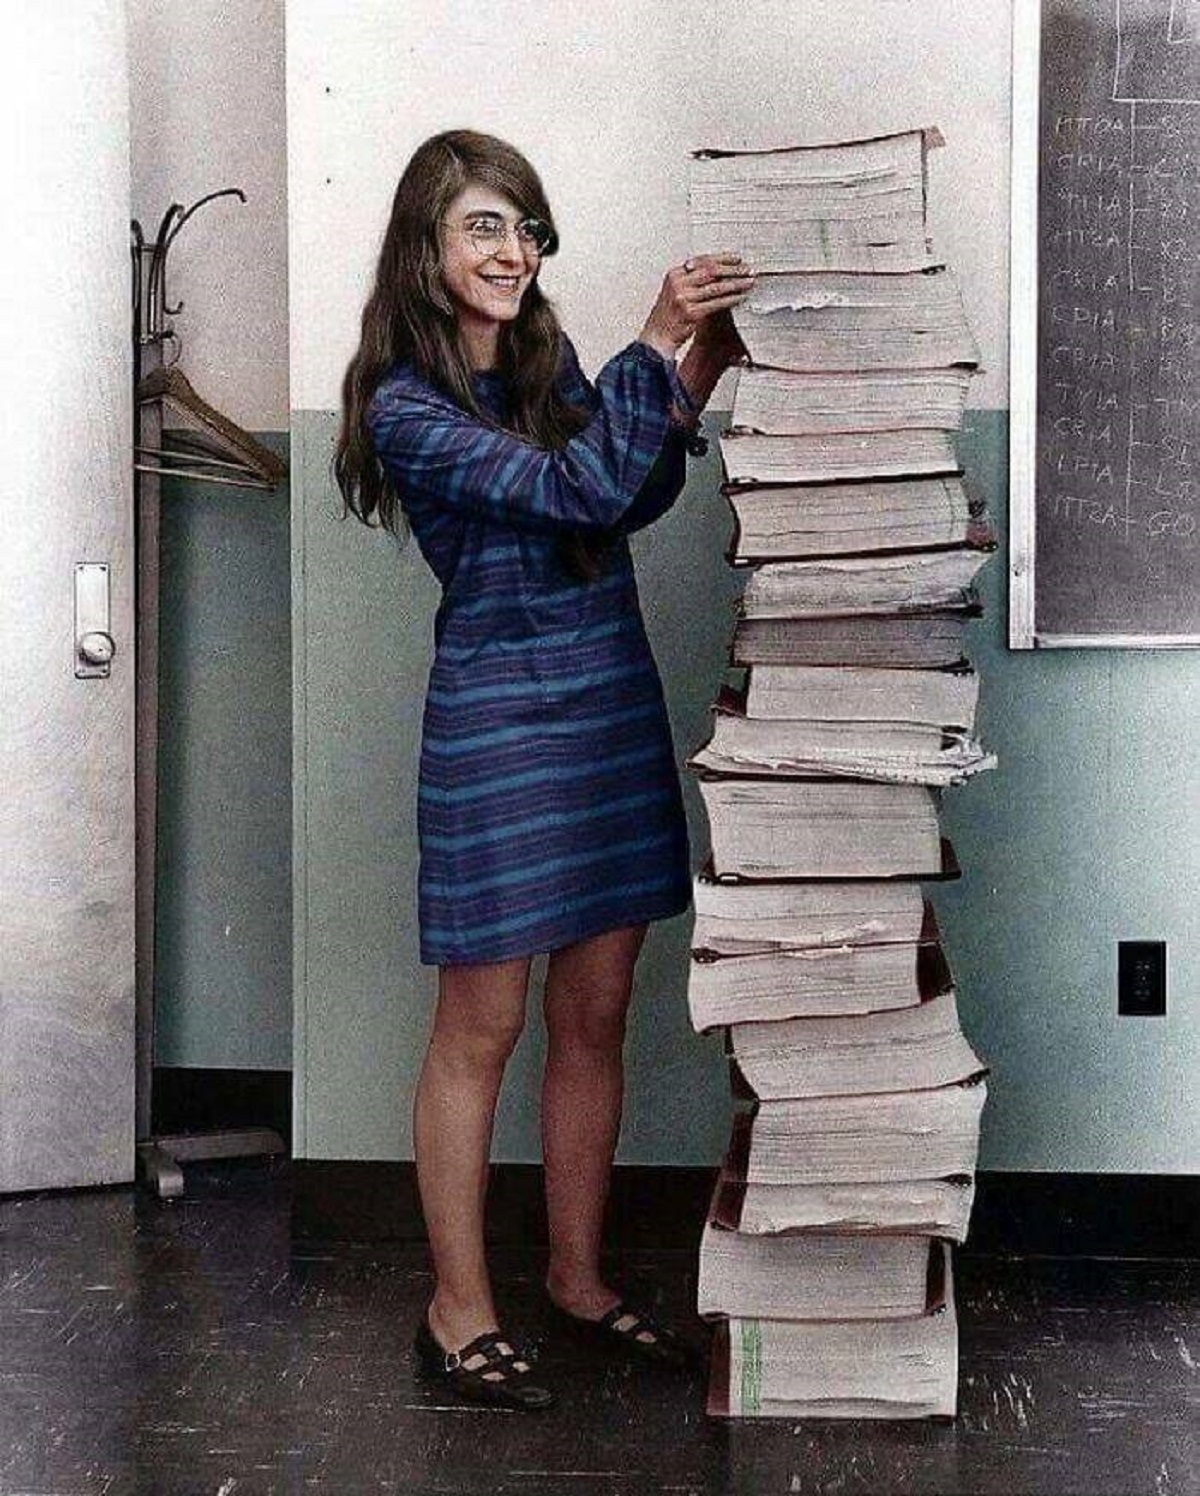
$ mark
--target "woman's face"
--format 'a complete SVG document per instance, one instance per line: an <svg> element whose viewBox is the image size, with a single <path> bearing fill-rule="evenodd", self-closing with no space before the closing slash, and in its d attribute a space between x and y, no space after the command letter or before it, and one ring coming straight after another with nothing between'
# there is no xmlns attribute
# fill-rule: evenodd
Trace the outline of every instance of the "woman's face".
<svg viewBox="0 0 1200 1496"><path fill-rule="evenodd" d="M451 202L442 227L442 276L456 307L460 323L466 322L473 331L498 333L500 325L517 317L522 297L538 270L540 260L534 249L521 247L514 226L526 217L507 196L484 185L467 184ZM476 245L468 231L489 221L506 224L508 231L496 247Z"/></svg>

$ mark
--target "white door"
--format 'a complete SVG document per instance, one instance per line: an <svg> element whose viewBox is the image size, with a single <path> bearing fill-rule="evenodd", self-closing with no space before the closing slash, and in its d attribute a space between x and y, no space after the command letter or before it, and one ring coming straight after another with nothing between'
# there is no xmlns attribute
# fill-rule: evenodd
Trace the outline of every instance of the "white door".
<svg viewBox="0 0 1200 1496"><path fill-rule="evenodd" d="M133 511L132 507L128 88L123 0L19 0L0 6L0 140L4 140L4 233L0 237L0 679L0 1191L130 1181L135 1170ZM105 568L86 573L101 612L106 590L114 653L107 674L83 675L76 639L76 568L82 562Z"/></svg>

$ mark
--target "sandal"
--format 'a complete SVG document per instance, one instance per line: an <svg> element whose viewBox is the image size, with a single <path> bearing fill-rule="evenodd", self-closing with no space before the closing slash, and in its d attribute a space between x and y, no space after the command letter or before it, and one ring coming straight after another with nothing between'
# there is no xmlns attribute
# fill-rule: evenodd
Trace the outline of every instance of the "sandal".
<svg viewBox="0 0 1200 1496"><path fill-rule="evenodd" d="M498 1330L486 1332L474 1338L455 1352L447 1352L435 1338L429 1326L427 1316L423 1314L414 1339L414 1354L418 1374L425 1380L435 1382L469 1400L523 1410L539 1410L550 1406L556 1400L552 1390L531 1382L531 1357L514 1349Z"/></svg>
<svg viewBox="0 0 1200 1496"><path fill-rule="evenodd" d="M622 1299L598 1319L585 1318L564 1310L551 1299L552 1317L561 1328L571 1333L576 1339L597 1347L622 1351L637 1360L675 1369L691 1368L698 1360L696 1352L677 1333L661 1324L648 1311L637 1309Z"/></svg>

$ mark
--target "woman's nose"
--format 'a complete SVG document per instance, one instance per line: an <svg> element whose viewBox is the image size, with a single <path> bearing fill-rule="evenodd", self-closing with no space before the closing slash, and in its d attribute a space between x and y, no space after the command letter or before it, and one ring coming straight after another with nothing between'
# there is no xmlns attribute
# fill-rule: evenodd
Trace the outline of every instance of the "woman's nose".
<svg viewBox="0 0 1200 1496"><path fill-rule="evenodd" d="M517 239L515 232L510 230L506 235L502 243L495 252L494 258L508 266L522 267L525 259L524 252Z"/></svg>

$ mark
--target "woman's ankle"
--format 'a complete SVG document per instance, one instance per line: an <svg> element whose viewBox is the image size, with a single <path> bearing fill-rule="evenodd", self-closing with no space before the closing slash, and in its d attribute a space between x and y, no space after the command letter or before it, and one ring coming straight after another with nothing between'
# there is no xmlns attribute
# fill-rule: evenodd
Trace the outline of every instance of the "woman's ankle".
<svg viewBox="0 0 1200 1496"><path fill-rule="evenodd" d="M429 1327L435 1339L448 1351L456 1351L480 1334L500 1329L494 1306L489 1299L458 1300L439 1289L435 1293L426 1310Z"/></svg>
<svg viewBox="0 0 1200 1496"><path fill-rule="evenodd" d="M586 1317L599 1317L619 1299L619 1294L606 1283L597 1271L578 1268L555 1268L552 1264L547 1271L545 1282L546 1289L553 1302L569 1312Z"/></svg>

